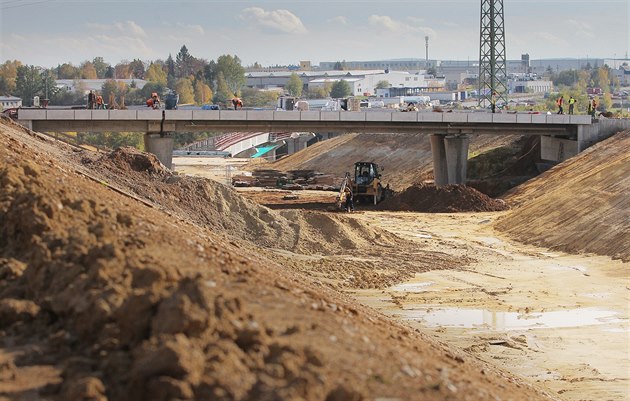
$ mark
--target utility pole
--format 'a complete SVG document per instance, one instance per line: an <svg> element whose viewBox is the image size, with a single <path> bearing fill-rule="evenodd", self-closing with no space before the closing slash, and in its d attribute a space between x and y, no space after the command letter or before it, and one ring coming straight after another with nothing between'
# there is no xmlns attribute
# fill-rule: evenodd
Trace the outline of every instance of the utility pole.
<svg viewBox="0 0 630 401"><path fill-rule="evenodd" d="M508 99L507 79L505 49L504 11L503 6L503 0L481 0L480 46L479 73L479 105L486 105L487 101L492 104L493 100L497 102L501 99L505 105Z"/></svg>

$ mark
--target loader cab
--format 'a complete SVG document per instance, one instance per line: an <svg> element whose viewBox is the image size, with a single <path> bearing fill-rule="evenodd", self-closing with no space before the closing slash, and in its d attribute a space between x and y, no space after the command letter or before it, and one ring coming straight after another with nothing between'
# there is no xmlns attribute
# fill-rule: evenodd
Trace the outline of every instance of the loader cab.
<svg viewBox="0 0 630 401"><path fill-rule="evenodd" d="M379 172L379 168L377 164L370 162L357 162L355 165L355 172L352 187L354 196L358 201L360 203L372 203L375 205L379 202L384 199L384 190L381 184L381 176Z"/></svg>
<svg viewBox="0 0 630 401"><path fill-rule="evenodd" d="M376 178L380 178L380 175L378 173L378 167L376 164L369 162L356 162L355 165L355 182L360 185L368 185Z"/></svg>

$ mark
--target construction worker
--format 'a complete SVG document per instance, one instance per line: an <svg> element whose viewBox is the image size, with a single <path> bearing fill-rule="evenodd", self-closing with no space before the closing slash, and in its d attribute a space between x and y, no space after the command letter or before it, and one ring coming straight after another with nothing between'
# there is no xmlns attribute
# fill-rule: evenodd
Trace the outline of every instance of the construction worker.
<svg viewBox="0 0 630 401"><path fill-rule="evenodd" d="M232 105L233 103L234 110L236 110L240 107L241 108L243 107L243 103L242 100L235 95L235 96L232 100Z"/></svg>
<svg viewBox="0 0 630 401"><path fill-rule="evenodd" d="M354 212L353 195L351 188L347 185L346 186L344 190L345 202L345 203L344 207L347 212Z"/></svg>
<svg viewBox="0 0 630 401"><path fill-rule="evenodd" d="M592 104L592 108L591 113L592 111L592 117L594 117L596 116L597 104L597 100L594 98L593 97Z"/></svg>
<svg viewBox="0 0 630 401"><path fill-rule="evenodd" d="M495 92L493 92L491 98L491 112L494 113L496 112L496 97L497 93Z"/></svg>
<svg viewBox="0 0 630 401"><path fill-rule="evenodd" d="M104 109L104 105L103 98L101 95L97 95L96 98L96 109Z"/></svg>
<svg viewBox="0 0 630 401"><path fill-rule="evenodd" d="M149 98L146 103L148 107L150 107L153 109L159 109L160 107L160 100L158 95L156 92L152 92L150 100Z"/></svg>
<svg viewBox="0 0 630 401"><path fill-rule="evenodd" d="M576 101L573 97L574 96L571 96L568 102L569 106L569 113L570 115L574 114L574 108Z"/></svg>
<svg viewBox="0 0 630 401"><path fill-rule="evenodd" d="M91 89L88 95L88 109L93 109L95 104L95 95Z"/></svg>
<svg viewBox="0 0 630 401"><path fill-rule="evenodd" d="M557 105L559 109L558 110L557 114L564 114L563 110L563 106L564 100L562 94L559 99L556 102Z"/></svg>

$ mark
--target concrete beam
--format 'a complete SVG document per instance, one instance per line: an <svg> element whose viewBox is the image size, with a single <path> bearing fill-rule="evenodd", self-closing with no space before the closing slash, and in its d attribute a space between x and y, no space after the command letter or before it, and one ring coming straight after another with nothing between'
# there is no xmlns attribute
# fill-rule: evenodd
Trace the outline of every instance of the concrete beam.
<svg viewBox="0 0 630 401"><path fill-rule="evenodd" d="M146 133L144 137L145 151L152 153L169 169L172 169L173 146L174 141L172 135L168 134L163 135L150 133Z"/></svg>
<svg viewBox="0 0 630 401"><path fill-rule="evenodd" d="M467 169L468 151L470 139L469 135L450 135L445 137L444 141L445 145L448 180L448 184L466 184Z"/></svg>
<svg viewBox="0 0 630 401"><path fill-rule="evenodd" d="M433 158L434 176L434 181L436 186L443 186L449 184L448 176L447 159L444 139L447 135L431 134L430 139L431 150Z"/></svg>

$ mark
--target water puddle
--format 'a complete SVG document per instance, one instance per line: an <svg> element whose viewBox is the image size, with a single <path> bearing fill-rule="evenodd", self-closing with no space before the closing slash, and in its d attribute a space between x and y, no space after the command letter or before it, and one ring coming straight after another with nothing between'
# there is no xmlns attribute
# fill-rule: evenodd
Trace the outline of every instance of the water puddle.
<svg viewBox="0 0 630 401"><path fill-rule="evenodd" d="M420 282L416 283L412 282L407 282L390 287L389 290L393 291L402 292L412 292L414 293L427 291L429 287L436 283L432 282Z"/></svg>
<svg viewBox="0 0 630 401"><path fill-rule="evenodd" d="M428 327L484 328L502 331L529 329L542 329L576 327L623 322L627 319L618 319L616 312L592 308L585 308L546 312L519 313L515 312L501 312L478 309L443 308L423 308L421 309L406 309L397 313L403 320L416 321Z"/></svg>

